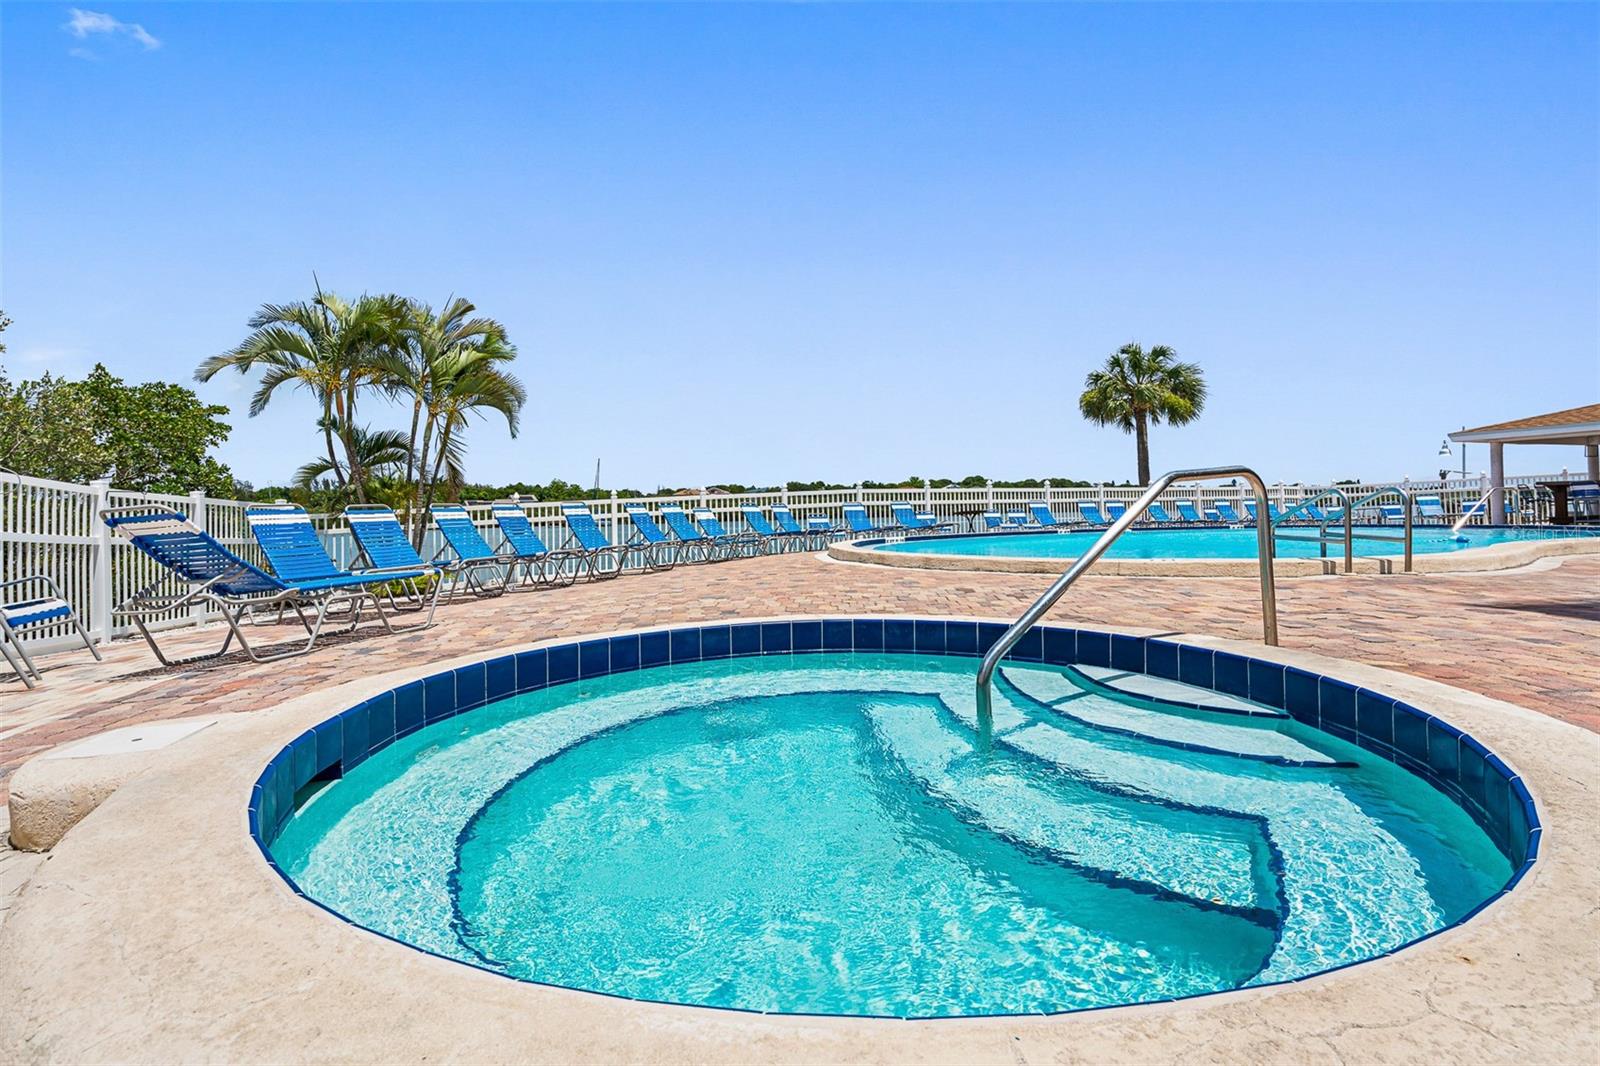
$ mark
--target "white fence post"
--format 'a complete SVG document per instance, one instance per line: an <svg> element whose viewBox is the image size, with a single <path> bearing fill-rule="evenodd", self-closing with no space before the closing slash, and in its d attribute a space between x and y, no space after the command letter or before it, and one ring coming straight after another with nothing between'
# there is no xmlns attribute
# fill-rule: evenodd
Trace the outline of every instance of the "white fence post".
<svg viewBox="0 0 1600 1066"><path fill-rule="evenodd" d="M100 517L100 512L109 507L111 483L109 479L98 479L91 482L92 500L91 509L94 532L94 543L91 570L89 625L92 634L101 643L109 642L112 634L112 541L111 530Z"/></svg>
<svg viewBox="0 0 1600 1066"><path fill-rule="evenodd" d="M188 494L191 508L191 519L196 527L203 532L208 531L206 512L205 493L201 490L193 490Z"/></svg>

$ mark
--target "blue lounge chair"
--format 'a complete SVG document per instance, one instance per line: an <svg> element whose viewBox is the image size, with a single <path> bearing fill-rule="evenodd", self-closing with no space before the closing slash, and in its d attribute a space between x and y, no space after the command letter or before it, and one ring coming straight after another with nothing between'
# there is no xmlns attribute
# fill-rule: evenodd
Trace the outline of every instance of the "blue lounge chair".
<svg viewBox="0 0 1600 1066"><path fill-rule="evenodd" d="M1030 513L1026 510L1010 510L1005 513L1006 521L1020 529L1028 528L1032 523Z"/></svg>
<svg viewBox="0 0 1600 1066"><path fill-rule="evenodd" d="M42 676L21 642L20 630L37 626L70 624L97 661L102 658L77 616L70 602L61 593L56 583L45 574L0 581L0 595L4 595L4 602L0 602L0 652L29 689ZM11 599L8 590L18 589L31 586L31 592L20 599Z"/></svg>
<svg viewBox="0 0 1600 1066"><path fill-rule="evenodd" d="M1150 520L1158 524L1172 524L1174 521L1168 512L1158 503L1152 503L1148 508L1146 514Z"/></svg>
<svg viewBox="0 0 1600 1066"><path fill-rule="evenodd" d="M1108 501L1105 506L1105 513L1110 521L1114 522L1121 518L1127 509L1127 505L1123 503L1114 501Z"/></svg>
<svg viewBox="0 0 1600 1066"><path fill-rule="evenodd" d="M469 590L488 595L500 593L510 588L519 567L530 584L533 580L532 562L523 560L514 553L499 554L484 539L466 508L460 504L443 503L430 505L429 510L432 520L443 536L448 547L457 557L456 566L467 570ZM475 588L473 573L487 569L489 564L495 564L500 577L498 584L488 585L477 579Z"/></svg>
<svg viewBox="0 0 1600 1066"><path fill-rule="evenodd" d="M443 578L449 578L451 596L462 587L470 588L481 583L470 571L476 569L493 569L498 574L498 562L449 565L423 560L414 548L393 510L384 505L367 504L346 506L344 516L360 553L372 570L381 572L424 568L430 575L442 578L434 588L433 599L437 599L445 583ZM421 594L413 587L413 608L424 604Z"/></svg>
<svg viewBox="0 0 1600 1066"><path fill-rule="evenodd" d="M491 509L502 539L502 545L516 555L529 568L529 576L541 583L554 586L568 586L575 581L583 565L582 553L568 550L551 551L534 529L525 512L514 500L493 502Z"/></svg>
<svg viewBox="0 0 1600 1066"><path fill-rule="evenodd" d="M1067 526L1072 523L1057 517L1045 502L1035 502L1028 505L1034 519L1041 527L1050 528Z"/></svg>
<svg viewBox="0 0 1600 1066"><path fill-rule="evenodd" d="M1381 520L1385 524L1392 522L1404 523L1406 515L1406 507L1401 504L1382 504L1377 507L1377 511Z"/></svg>
<svg viewBox="0 0 1600 1066"><path fill-rule="evenodd" d="M729 533L722 524L719 517L710 508L702 507L693 511L693 519L700 529L716 543L730 546L732 554L749 557L765 553L768 549L768 544L765 538L752 529L738 534Z"/></svg>
<svg viewBox="0 0 1600 1066"><path fill-rule="evenodd" d="M633 528L626 543L628 547L652 554L659 558L670 558L674 564L706 561L704 552L699 550L687 550L664 531L643 504L626 504L623 509Z"/></svg>
<svg viewBox="0 0 1600 1066"><path fill-rule="evenodd" d="M1212 508L1218 516L1219 520L1231 525L1243 525L1248 523L1240 517L1228 501L1216 500L1212 504Z"/></svg>
<svg viewBox="0 0 1600 1066"><path fill-rule="evenodd" d="M1015 532L1019 527L1007 520L999 511L988 511L983 513L982 520L986 531L997 532Z"/></svg>
<svg viewBox="0 0 1600 1066"><path fill-rule="evenodd" d="M1175 506L1182 521L1189 524L1200 524L1204 521L1196 507L1195 503L1188 501L1178 501Z"/></svg>
<svg viewBox="0 0 1600 1066"><path fill-rule="evenodd" d="M1306 520L1315 523L1322 523L1331 520L1330 515L1326 513L1316 504L1305 504L1301 506L1300 514L1304 516Z"/></svg>
<svg viewBox="0 0 1600 1066"><path fill-rule="evenodd" d="M818 514L812 514L807 517L806 528L809 533L819 538L823 545L836 538L847 535L849 531L833 524L829 516Z"/></svg>
<svg viewBox="0 0 1600 1066"><path fill-rule="evenodd" d="M875 525L871 522L865 505L858 503L845 505L843 509L844 517L848 531L853 534L877 535L893 531L891 527L883 527Z"/></svg>
<svg viewBox="0 0 1600 1066"><path fill-rule="evenodd" d="M1109 524L1106 520L1097 504L1079 502L1078 508L1084 521L1092 526L1105 526Z"/></svg>
<svg viewBox="0 0 1600 1066"><path fill-rule="evenodd" d="M395 565L364 570L347 570L339 566L327 553L306 512L298 504L253 504L245 509L246 521L274 574L283 581L295 584L356 575L381 589L395 610L417 610L427 607L432 618L431 600L416 583L420 577L437 575L435 570L415 557ZM392 582L408 589L409 604L402 606L392 592Z"/></svg>
<svg viewBox="0 0 1600 1066"><path fill-rule="evenodd" d="M932 513L917 513L910 503L892 503L891 512L896 523L905 531L922 534L947 532L953 528L950 523L940 523Z"/></svg>
<svg viewBox="0 0 1600 1066"><path fill-rule="evenodd" d="M1416 514L1419 519L1430 522L1444 523L1446 516L1442 501L1439 496L1420 496L1415 499Z"/></svg>
<svg viewBox="0 0 1600 1066"><path fill-rule="evenodd" d="M732 540L717 540L699 528L689 514L677 505L663 505L661 509L662 518L666 523L677 545L692 562L697 554L701 561L724 561L733 557L737 548Z"/></svg>
<svg viewBox="0 0 1600 1066"><path fill-rule="evenodd" d="M808 549L819 550L824 547L834 532L831 522L823 518L823 528L819 529L812 526L809 519L807 525L802 526L792 513L789 507L782 505L774 505L771 509L774 524L780 533L801 538Z"/></svg>
<svg viewBox="0 0 1600 1066"><path fill-rule="evenodd" d="M745 506L740 509L745 522L750 530L761 537L766 545L772 550L779 552L804 549L809 539L806 531L796 526L792 529L779 529L764 515L759 507ZM789 521L792 525L793 519L791 514Z"/></svg>
<svg viewBox="0 0 1600 1066"><path fill-rule="evenodd" d="M623 571L631 552L650 570L670 566L653 547L638 548L623 544L612 544L586 505L571 503L562 505L562 515L570 533L561 549L581 551L585 575L589 581L618 577Z"/></svg>
<svg viewBox="0 0 1600 1066"><path fill-rule="evenodd" d="M180 513L141 505L103 510L100 516L109 528L163 568L164 575L113 609L115 614L132 620L164 667L209 660L225 655L236 638L249 660L262 664L308 653L319 638L331 610L344 607L351 631L359 624L361 608L370 604L385 630L394 632L371 585L373 576L347 573L299 582L285 581L236 556ZM229 629L220 650L179 660L167 659L145 623L193 606L217 608ZM265 654L250 645L240 623L254 609L293 610L308 633L305 644L286 651ZM386 580L415 580L432 574L431 569L387 572ZM431 608L425 626L433 621ZM305 613L314 612L314 623Z"/></svg>

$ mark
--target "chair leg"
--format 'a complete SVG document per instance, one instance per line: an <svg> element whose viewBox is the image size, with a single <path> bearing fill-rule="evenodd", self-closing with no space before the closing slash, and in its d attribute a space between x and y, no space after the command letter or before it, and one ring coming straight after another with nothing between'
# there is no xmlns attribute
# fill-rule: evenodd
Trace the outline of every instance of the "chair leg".
<svg viewBox="0 0 1600 1066"><path fill-rule="evenodd" d="M11 642L0 635L0 655L3 655L6 661L29 690L36 688L36 683L17 659L10 646Z"/></svg>

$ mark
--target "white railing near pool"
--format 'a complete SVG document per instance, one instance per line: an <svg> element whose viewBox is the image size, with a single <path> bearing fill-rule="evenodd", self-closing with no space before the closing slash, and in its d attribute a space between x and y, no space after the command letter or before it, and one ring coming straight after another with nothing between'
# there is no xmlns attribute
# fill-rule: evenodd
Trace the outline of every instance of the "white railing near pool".
<svg viewBox="0 0 1600 1066"><path fill-rule="evenodd" d="M112 537L97 515L107 507L148 504L178 510L245 559L263 562L243 516L248 502L208 497L201 493L172 495L127 491L103 481L83 485L0 472L0 574L7 578L43 575L55 580L98 642L132 631L112 616L112 607L158 577L158 567L126 542ZM623 505L639 503L653 510L665 502L712 509L732 533L744 529L741 507L787 504L802 523L812 514L841 525L846 503L863 502L875 522L889 523L891 503L908 502L943 521L974 525L985 511L1025 511L1030 502L1044 501L1062 518L1077 518L1077 504L1133 503L1145 490L1129 485L1054 486L1047 483L1040 487L854 488L800 492L778 491L734 495L715 491L640 498L609 497L585 501L613 540L627 540L631 527ZM1507 496L1519 501L1509 519L1515 524L1547 522L1551 514L1549 491L1536 489L1537 481L1577 480L1570 475L1507 478ZM1401 483L1411 494L1439 496L1448 518L1461 515L1487 487L1480 477ZM1240 509L1251 491L1238 482L1219 486L1171 486L1158 499L1170 512L1179 500L1202 508L1221 499ZM558 501L523 501L523 506L541 537L553 548L567 539ZM340 515L312 515L330 553L344 567L356 562L356 550ZM1267 486L1270 501L1282 511L1330 486L1281 483ZM30 648L71 642L66 630L41 627L30 632ZM210 618L202 608L187 608L158 623L163 628L193 624ZM1358 498L1392 483L1338 485L1349 497ZM435 530L424 539L423 554L431 557L441 546ZM471 507L483 526L493 528L487 503ZM1471 519L1480 525L1488 516L1479 514Z"/></svg>

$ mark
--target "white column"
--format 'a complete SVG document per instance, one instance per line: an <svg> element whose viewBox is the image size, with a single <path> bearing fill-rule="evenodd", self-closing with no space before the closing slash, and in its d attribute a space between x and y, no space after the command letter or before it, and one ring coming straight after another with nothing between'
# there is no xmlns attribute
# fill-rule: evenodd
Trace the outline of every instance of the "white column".
<svg viewBox="0 0 1600 1066"><path fill-rule="evenodd" d="M1504 445L1500 442L1491 442L1489 446L1490 462L1490 481L1489 522L1493 524L1505 524L1504 499L1504 472L1503 455Z"/></svg>
<svg viewBox="0 0 1600 1066"><path fill-rule="evenodd" d="M202 531L207 531L207 519L205 501L205 493L201 490L193 490L188 494L190 502L192 520L195 526Z"/></svg>
<svg viewBox="0 0 1600 1066"><path fill-rule="evenodd" d="M113 545L110 527L99 518L100 512L109 507L110 479L98 479L89 483L93 494L92 511L94 518L94 544L91 565L91 576L88 617L87 622L92 635L102 643L110 640L112 635L112 583L111 578Z"/></svg>

